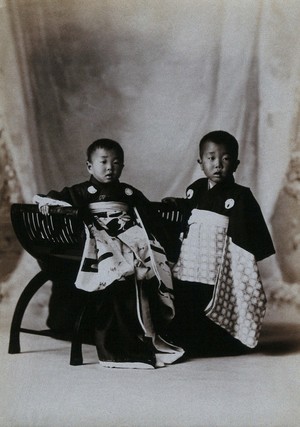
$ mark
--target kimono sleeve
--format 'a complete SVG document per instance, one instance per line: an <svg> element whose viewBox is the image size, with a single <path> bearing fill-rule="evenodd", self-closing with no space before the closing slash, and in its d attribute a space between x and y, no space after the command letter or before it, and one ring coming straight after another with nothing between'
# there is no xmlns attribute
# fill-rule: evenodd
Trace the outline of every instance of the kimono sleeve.
<svg viewBox="0 0 300 427"><path fill-rule="evenodd" d="M257 261L259 261L275 253L275 251L271 237L263 216L262 212L258 203L254 197L250 189L245 189L240 196L230 216L229 221L228 234L234 243L254 255Z"/></svg>
<svg viewBox="0 0 300 427"><path fill-rule="evenodd" d="M74 201L72 195L72 193L68 187L66 187L62 189L64 190L59 191L51 190L47 195L47 197L58 200L64 201L71 204L72 205L74 205Z"/></svg>
<svg viewBox="0 0 300 427"><path fill-rule="evenodd" d="M147 232L154 235L164 249L166 253L167 259L172 262L174 262L178 259L179 252L178 245L179 247L178 239L172 234L170 232L167 227L163 222L161 217L158 213L153 207L151 203L140 191L135 189L135 205L139 212L144 225Z"/></svg>

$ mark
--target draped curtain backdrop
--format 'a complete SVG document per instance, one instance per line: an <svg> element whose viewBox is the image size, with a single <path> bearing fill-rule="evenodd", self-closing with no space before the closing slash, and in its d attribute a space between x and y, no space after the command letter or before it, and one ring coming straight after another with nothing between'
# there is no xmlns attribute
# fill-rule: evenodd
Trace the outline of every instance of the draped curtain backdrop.
<svg viewBox="0 0 300 427"><path fill-rule="evenodd" d="M104 137L119 140L125 151L125 168L121 179L142 190L149 199L158 200L167 195L183 196L187 185L202 175L197 162L199 139L210 130L222 129L234 134L240 142L240 166L236 174L238 183L251 187L261 206L277 246L277 256L268 261L264 274L273 287L276 280L292 284L300 281L298 266L300 238L299 219L300 184L299 79L300 2L295 0L49 0L1 0L2 70L5 80L1 109L3 147L12 160L22 200L29 202L34 194L71 185L88 177L85 167L85 149L93 140Z"/></svg>

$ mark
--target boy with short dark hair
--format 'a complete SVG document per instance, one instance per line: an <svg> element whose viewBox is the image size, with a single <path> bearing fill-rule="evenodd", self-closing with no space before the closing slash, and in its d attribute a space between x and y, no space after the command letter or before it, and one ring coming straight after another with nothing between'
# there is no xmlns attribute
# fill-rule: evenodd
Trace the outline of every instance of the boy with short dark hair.
<svg viewBox="0 0 300 427"><path fill-rule="evenodd" d="M250 189L235 183L233 175L239 165L238 154L238 141L226 131L213 131L202 137L199 146L199 163L206 177L196 181L186 189L186 199L172 198L164 198L163 202L174 203L186 214L187 222L178 260L173 268L176 313L172 328L172 334L177 342L192 353L210 350L210 346L220 349L226 345L234 347L238 341L231 339L230 335L251 349L256 346L265 310L266 299L257 267L257 262L275 253L272 241L259 206Z"/></svg>
<svg viewBox="0 0 300 427"><path fill-rule="evenodd" d="M173 362L183 355L183 350L163 340L158 333L163 332L174 315L172 279L170 270L163 246L158 242L163 236L163 230L159 225L159 218L153 210L149 201L141 192L130 185L119 181L124 165L124 151L117 142L109 139L101 139L93 142L87 149L87 168L91 180L65 188L60 192L50 191L46 197L35 196L34 200L43 214L47 214L49 204L59 204L63 202L82 209L87 227L87 236L82 259L75 283L77 288L90 292L96 292L96 329L95 338L100 364L105 367L128 368L141 368L146 369L160 367Z"/></svg>

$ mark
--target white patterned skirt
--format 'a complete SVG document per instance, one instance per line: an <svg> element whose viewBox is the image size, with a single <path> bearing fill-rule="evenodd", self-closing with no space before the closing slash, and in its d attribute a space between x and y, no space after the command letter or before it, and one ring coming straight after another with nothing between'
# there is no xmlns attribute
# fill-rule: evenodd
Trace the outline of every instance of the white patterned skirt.
<svg viewBox="0 0 300 427"><path fill-rule="evenodd" d="M184 350L163 340L158 332L163 331L174 317L173 288L170 268L163 248L153 236L149 236L144 227L137 209L134 217L129 215L127 206L122 203L100 202L89 205L95 221L86 228L86 240L81 263L76 282L76 287L89 292L98 291L98 302L96 332L96 345L100 361L109 366L118 366L118 364L147 363L154 366L158 359L161 364L172 363L184 354Z"/></svg>

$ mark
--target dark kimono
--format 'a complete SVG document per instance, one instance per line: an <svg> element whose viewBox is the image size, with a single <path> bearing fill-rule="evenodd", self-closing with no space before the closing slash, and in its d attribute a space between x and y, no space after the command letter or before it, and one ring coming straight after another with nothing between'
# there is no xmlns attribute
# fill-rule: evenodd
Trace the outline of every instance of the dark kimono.
<svg viewBox="0 0 300 427"><path fill-rule="evenodd" d="M176 310L179 329L184 336L184 330L192 330L195 338L197 327L195 323L203 323L203 317L197 311L205 312L205 316L232 336L248 347L252 348L256 346L266 308L266 299L256 262L271 255L275 252L271 238L259 206L250 189L236 184L233 178L226 182L218 184L209 189L208 184L208 179L204 178L196 181L187 188L186 199L177 199L178 204L186 217L187 223L182 242L179 258L173 269L173 275L176 281L177 298L178 306ZM193 311L196 317L191 316Z"/></svg>
<svg viewBox="0 0 300 427"><path fill-rule="evenodd" d="M107 184L100 183L92 176L90 180L64 189L60 192L52 191L48 193L47 198L50 203L57 204L61 201L82 209L86 228L86 241L80 266L75 282L76 287L81 290L94 293L96 305L96 328L95 339L100 362L105 366L127 367L122 365L140 363L153 367L159 362L161 365L171 363L183 355L183 350L163 340L160 335L174 316L173 291L171 273L163 246L165 242L164 232L157 214L153 210L149 201L140 191L127 184L118 182ZM37 197L36 202L40 201Z"/></svg>

